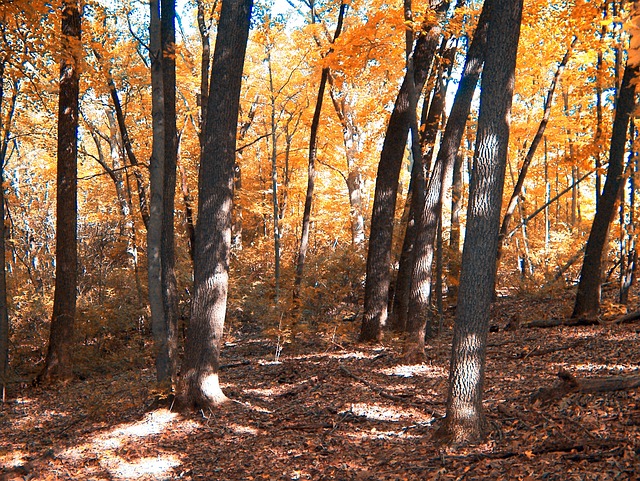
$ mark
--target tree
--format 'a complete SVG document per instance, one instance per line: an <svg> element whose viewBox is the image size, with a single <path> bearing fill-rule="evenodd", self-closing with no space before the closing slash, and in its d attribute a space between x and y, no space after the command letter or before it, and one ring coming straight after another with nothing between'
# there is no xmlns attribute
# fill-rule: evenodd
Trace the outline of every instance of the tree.
<svg viewBox="0 0 640 481"><path fill-rule="evenodd" d="M54 301L48 349L43 370L39 375L39 380L45 382L57 379L64 380L72 377L72 357L71 350L74 338L74 326L76 306L77 272L77 140L79 105L79 80L81 25L81 8L78 0L65 0L62 7L61 24L62 55L60 62L60 72L58 118L57 168L56 247L56 271Z"/></svg>
<svg viewBox="0 0 640 481"><path fill-rule="evenodd" d="M422 91L440 36L440 28L433 24L427 31L418 36L407 72L398 94L388 123L377 172L367 259L364 312L360 336L360 341L379 341L382 336L382 328L386 323L388 315L387 309L389 292L392 235L399 176L410 126L411 117L417 114L410 109L410 96L413 91Z"/></svg>
<svg viewBox="0 0 640 481"><path fill-rule="evenodd" d="M486 58L481 86L480 109L467 216L467 231L464 245L460 286L455 321L450 369L446 416L437 434L448 441L459 443L474 441L483 438L486 426L482 402L490 305L492 300L501 205L509 139L511 103L515 81L515 67L523 4L522 0L496 0L489 22Z"/></svg>
<svg viewBox="0 0 640 481"><path fill-rule="evenodd" d="M231 242L231 222L237 126L242 75L253 0L223 0L222 4L211 75L207 116L204 135L204 147L199 174L198 217L196 228L194 287L192 309L185 347L185 356L178 392L178 405L186 409L214 406L227 400L218 382L219 360L226 310Z"/></svg>
<svg viewBox="0 0 640 481"><path fill-rule="evenodd" d="M601 296L602 270L602 258L604 249L608 236L609 227L615 214L615 207L620 195L620 191L624 183L623 175L625 147L630 116L635 106L635 78L638 73L638 66L627 62L624 73L616 104L616 110L611 137L609 157L609 165L603 191L599 199L595 215L585 250L585 254L580 276L572 318L577 319L594 319L598 314Z"/></svg>
<svg viewBox="0 0 640 481"><path fill-rule="evenodd" d="M487 32L493 8L494 0L485 0L474 35L468 50L462 75L445 129L440 147L423 201L417 210L416 219L416 233L407 315L407 334L404 350L407 361L424 359L424 341L431 289L432 267L436 236L441 215L444 196L452 181L452 173L466 124L474 92L483 67L486 52Z"/></svg>

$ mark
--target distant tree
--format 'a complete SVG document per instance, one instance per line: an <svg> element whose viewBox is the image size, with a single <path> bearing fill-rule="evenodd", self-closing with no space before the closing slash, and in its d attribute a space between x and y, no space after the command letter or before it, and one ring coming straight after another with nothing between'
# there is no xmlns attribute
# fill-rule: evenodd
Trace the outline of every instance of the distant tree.
<svg viewBox="0 0 640 481"><path fill-rule="evenodd" d="M504 179L507 157L510 128L510 115L515 78L515 67L523 4L522 0L496 0L489 21L486 56L481 85L480 108L467 215L467 226L463 252L461 276L452 347L446 415L437 435L450 442L462 443L483 439L486 423L482 407L482 399L486 358L486 342L489 326L489 314L496 268L496 258Z"/></svg>
<svg viewBox="0 0 640 481"><path fill-rule="evenodd" d="M2 399L4 402L4 398L9 359L8 355L9 349L9 322L7 302L6 268L4 260L6 255L5 238L5 195L3 186L4 178L4 172L9 134L11 130L10 124L12 119L12 106L14 106L17 95L17 85L16 85L13 98L13 102L9 102L10 110L7 120L8 125L5 126L3 106L4 98L5 66L7 62L7 56L3 56L0 60L0 217L0 335L0 383L2 387ZM0 22L0 27L4 34L4 25Z"/></svg>
<svg viewBox="0 0 640 481"><path fill-rule="evenodd" d="M635 106L635 79L638 74L638 66L629 64L625 68L621 86L616 104L615 116L612 130L609 157L609 165L603 191L599 199L595 215L585 250L585 254L580 276L572 318L576 319L589 318L595 318L598 314L601 297L602 271L602 258L608 235L609 228L615 214L615 209L624 181L623 177L624 157L626 149L627 131L631 114Z"/></svg>
<svg viewBox="0 0 640 481"><path fill-rule="evenodd" d="M56 261L54 303L48 348L44 367L39 376L40 381L45 382L68 379L72 376L72 356L71 351L73 343L77 293L77 139L79 107L79 70L81 50L81 9L79 0L65 0L62 5L61 26L61 39L62 43L60 67L57 155Z"/></svg>
<svg viewBox="0 0 640 481"><path fill-rule="evenodd" d="M185 347L185 357L177 394L178 405L184 409L204 408L222 403L227 400L218 382L219 360L227 303L231 234L236 136L243 68L253 0L223 0L222 4L211 74L207 118L205 124L204 147L199 174L198 217L196 228L194 291L191 316Z"/></svg>

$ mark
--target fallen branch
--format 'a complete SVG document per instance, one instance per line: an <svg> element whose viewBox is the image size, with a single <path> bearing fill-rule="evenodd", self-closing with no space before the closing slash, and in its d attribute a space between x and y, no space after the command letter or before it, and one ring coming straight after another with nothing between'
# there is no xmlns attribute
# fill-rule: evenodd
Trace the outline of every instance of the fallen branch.
<svg viewBox="0 0 640 481"><path fill-rule="evenodd" d="M625 315L615 319L613 321L609 321L609 323L615 324L619 324L632 323L636 321L640 320L640 311L634 311L636 312L629 313Z"/></svg>
<svg viewBox="0 0 640 481"><path fill-rule="evenodd" d="M348 369L342 365L340 365L340 370L348 376L364 384L371 389L384 398L399 402L407 402L406 397L397 396L386 392L381 388L358 376L354 374Z"/></svg>
<svg viewBox="0 0 640 481"><path fill-rule="evenodd" d="M548 354L559 351L568 350L577 347L585 341L583 340L579 340L570 344L557 347L553 347L544 349L540 349L540 346L536 346L533 350L527 351L523 351L519 353L514 356L515 359L525 359L531 356L540 356Z"/></svg>
<svg viewBox="0 0 640 481"><path fill-rule="evenodd" d="M593 319L543 319L528 322L520 325L521 328L547 328L563 326L567 326L571 327L578 326L587 326L600 324L597 320Z"/></svg>
<svg viewBox="0 0 640 481"><path fill-rule="evenodd" d="M615 376L585 379L579 379L575 377L567 371L562 370L558 373L559 381L549 387L544 387L532 394L531 399L533 402L538 401L546 403L561 399L569 394L577 392L584 393L599 393L633 389L640 386L640 375L626 376Z"/></svg>

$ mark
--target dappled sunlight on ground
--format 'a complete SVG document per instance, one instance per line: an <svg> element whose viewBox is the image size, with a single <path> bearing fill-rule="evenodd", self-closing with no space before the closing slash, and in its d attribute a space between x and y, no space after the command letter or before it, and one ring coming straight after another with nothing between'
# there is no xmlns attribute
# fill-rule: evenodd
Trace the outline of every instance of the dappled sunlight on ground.
<svg viewBox="0 0 640 481"><path fill-rule="evenodd" d="M390 376L395 376L407 378L417 376L422 376L435 378L436 377L447 377L448 374L443 367L430 365L422 363L424 364L406 365L399 365L379 370L380 373Z"/></svg>
<svg viewBox="0 0 640 481"><path fill-rule="evenodd" d="M360 416L371 420L386 421L398 421L406 419L411 419L417 422L419 421L424 422L430 421L432 418L417 410L412 408L400 407L391 407L376 403L359 403L350 405L349 410L345 410L340 414L350 414L354 416Z"/></svg>

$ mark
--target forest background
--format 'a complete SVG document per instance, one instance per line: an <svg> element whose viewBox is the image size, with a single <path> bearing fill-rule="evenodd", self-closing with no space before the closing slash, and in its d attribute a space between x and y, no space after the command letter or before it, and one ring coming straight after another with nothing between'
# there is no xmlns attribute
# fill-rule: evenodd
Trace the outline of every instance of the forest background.
<svg viewBox="0 0 640 481"><path fill-rule="evenodd" d="M437 25L440 47L415 106L424 135L430 108L438 94L446 101L431 143L431 156L435 157L482 4L454 4L441 13L415 1L410 7L355 0L342 9L340 3L290 3L286 9L265 2L254 5L240 100L227 329L264 329L280 349L312 329L338 341L353 338L363 317L366 259L378 163L398 91L409 68L407 33ZM587 241L608 170L616 102L623 87L624 64L634 55L629 46L631 3L607 2L531 2L524 5L515 77L503 216L514 215L507 228L495 288L496 296L548 296L577 284ZM100 364L105 371L121 363L124 351L133 365L146 366L149 358L123 349L134 338L149 356L152 342L147 280L146 209L152 141L152 93L148 6L138 2L93 2L83 6L80 81L80 114L78 136L78 268L75 373L87 377ZM8 353L12 362L3 379L6 387L37 375L44 361L54 296L57 108L61 50L56 6L7 1L0 3L3 53L1 61L2 93L1 161L4 183L7 298L10 322ZM194 0L179 7L175 48L176 76L177 182L175 210L176 268L180 331L185 332L189 317L193 278L192 250L201 145L204 58L209 58L205 38L215 39L220 4ZM429 331L445 330L445 312L455 306L479 103L476 93L439 221ZM601 280L610 293L589 317L625 315L636 268L636 129L632 115L627 129L621 187L616 192L616 216L609 225ZM399 180L391 256L392 275L399 271L409 213L411 176L415 156L407 145ZM299 269L312 134L316 136L316 177L304 274ZM317 133L312 132L322 75L328 79ZM544 132L533 150L532 146L544 121ZM344 17L340 36L336 32L339 15ZM518 204L507 205L512 191Z"/></svg>

